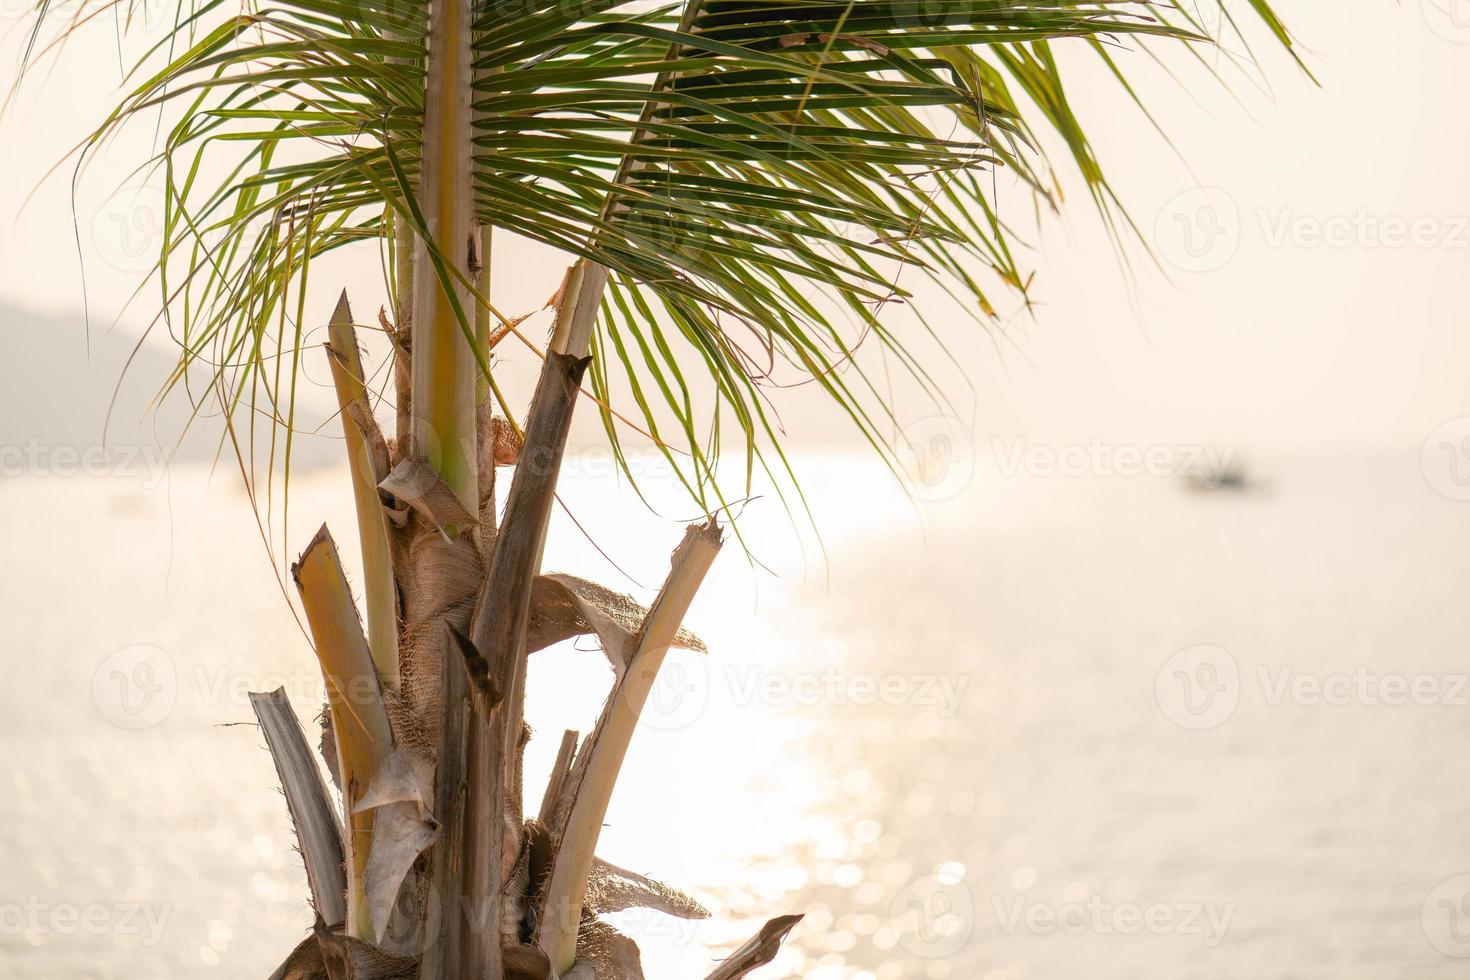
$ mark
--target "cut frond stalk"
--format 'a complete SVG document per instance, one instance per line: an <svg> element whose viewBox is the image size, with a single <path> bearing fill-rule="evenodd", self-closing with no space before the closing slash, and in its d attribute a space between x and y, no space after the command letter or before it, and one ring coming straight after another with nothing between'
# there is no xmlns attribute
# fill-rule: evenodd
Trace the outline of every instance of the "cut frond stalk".
<svg viewBox="0 0 1470 980"><path fill-rule="evenodd" d="M478 226L474 214L471 99L473 14L469 0L434 0L430 5L424 124L418 194L427 236L417 237L414 254L412 393L412 454L431 463L470 513L478 513L475 407L479 368L471 343L474 331L470 283L475 282Z"/></svg>
<svg viewBox="0 0 1470 980"><path fill-rule="evenodd" d="M538 814L538 819L543 826L552 827L576 753L579 735L576 730L565 730L554 761Z"/></svg>
<svg viewBox="0 0 1470 980"><path fill-rule="evenodd" d="M577 937L595 850L610 799L636 725L667 652L671 646L698 589L721 546L722 534L716 522L692 525L673 555L671 571L643 624L635 650L612 691L595 728L583 750L571 778L570 804L545 889L536 942L546 951L556 972L564 975L575 962Z"/></svg>
<svg viewBox="0 0 1470 980"><path fill-rule="evenodd" d="M576 393L587 362L552 352L546 359L531 411L526 439L508 497L504 526L498 534L490 572L483 587L468 644L459 644L470 663L485 663L487 689L501 693L508 702L488 716L474 708L469 674L462 663L447 657L442 672L445 709L436 781L436 808L449 830L436 844L431 860L436 866L437 910L431 905L429 928L433 940L425 949L423 978L436 980L466 976L498 976L498 965L487 972L483 965L499 961L499 918L488 913L497 909L509 859L515 861L520 823L519 770L524 649L530 598Z"/></svg>
<svg viewBox="0 0 1470 980"><path fill-rule="evenodd" d="M506 852L518 851L521 832L522 789L520 737L523 725L530 604L555 497L555 489L581 379L590 360L552 351L545 360L530 411L525 439L507 498L505 514L471 632L474 647L493 666L495 687L506 694L505 704L493 721L494 733L482 733L482 740L496 743L501 811L515 815L505 827Z"/></svg>
<svg viewBox="0 0 1470 980"><path fill-rule="evenodd" d="M374 811L354 812L376 773L393 750L393 738L377 672L334 542L324 525L292 568L324 678L331 713L343 798L347 866L346 929L352 937L370 942L376 941L364 886L364 876L372 835Z"/></svg>
<svg viewBox="0 0 1470 980"><path fill-rule="evenodd" d="M341 826L332 809L331 798L283 688L267 693L251 692L249 696L280 779L304 864L314 907L319 918L331 929L342 925L346 918L344 865L345 861Z"/></svg>
<svg viewBox="0 0 1470 980"><path fill-rule="evenodd" d="M554 352L546 357L532 402L525 439L507 497L504 520L470 634L475 646L497 671L497 684L502 691L512 691L517 649L523 649L529 620L529 606L544 537L555 496L555 485L565 447L580 382L589 361Z"/></svg>
<svg viewBox="0 0 1470 980"><path fill-rule="evenodd" d="M587 356L601 303L608 279L608 269L584 259L575 263L569 275L562 301L558 307L550 346L553 352L580 359Z"/></svg>
<svg viewBox="0 0 1470 980"><path fill-rule="evenodd" d="M328 353L341 416L354 495L363 565L368 641L378 676L384 688L395 693L399 690L398 604L386 517L376 487L388 474L388 456L384 441L373 416L350 306L344 289L330 322Z"/></svg>

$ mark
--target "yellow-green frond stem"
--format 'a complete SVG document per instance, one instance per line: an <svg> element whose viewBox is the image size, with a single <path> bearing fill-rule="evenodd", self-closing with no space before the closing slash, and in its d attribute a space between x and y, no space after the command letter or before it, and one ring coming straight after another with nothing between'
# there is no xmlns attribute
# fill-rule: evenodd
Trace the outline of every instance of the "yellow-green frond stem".
<svg viewBox="0 0 1470 980"><path fill-rule="evenodd" d="M389 474L387 447L375 421L366 386L360 350L347 296L344 290L330 321L328 354L341 417L356 510L363 565L368 641L379 678L384 688L395 693L399 690L398 603L387 520L376 487Z"/></svg>
<svg viewBox="0 0 1470 980"><path fill-rule="evenodd" d="M465 283L475 281L479 245L474 203L471 108L472 50L472 9L469 0L432 0L430 10L422 153L417 192L427 235L437 247L432 249L422 235L415 244L413 310L412 453L431 464L471 514L478 511L476 407L479 368L474 350L473 297ZM454 272L443 266L454 262Z"/></svg>
<svg viewBox="0 0 1470 980"><path fill-rule="evenodd" d="M370 942L376 941L364 884L375 811L354 812L382 764L393 751L393 738L374 662L333 540L324 525L292 569L325 682L335 740L343 801L347 864L346 929L351 936Z"/></svg>

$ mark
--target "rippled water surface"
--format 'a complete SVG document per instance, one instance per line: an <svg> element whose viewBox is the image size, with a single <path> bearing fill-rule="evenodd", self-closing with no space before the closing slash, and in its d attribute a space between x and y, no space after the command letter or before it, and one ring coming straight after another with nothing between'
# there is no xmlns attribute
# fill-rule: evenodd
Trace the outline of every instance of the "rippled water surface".
<svg viewBox="0 0 1470 980"><path fill-rule="evenodd" d="M1367 458L1287 458L1258 466L1261 483L1249 493L1190 493L1166 479L1002 477L1000 467L979 463L954 497L908 505L869 466L834 457L807 460L808 493L822 510L828 559L798 552L775 502L751 505L749 544L771 574L729 544L691 617L711 656L674 655L637 739L602 838L602 856L691 891L715 911L707 924L629 913L619 923L641 941L650 978L697 978L766 916L796 910L807 916L766 978L1249 977L1428 980L1464 976L1470 931L1470 794L1462 777L1469 741L1470 506L1435 493L1413 454ZM135 478L1 481L0 652L7 680L0 691L0 975L21 978L266 977L309 925L304 876L245 691L284 686L308 723L320 701L320 682L231 478L180 469L151 490ZM649 598L680 526L652 515L592 468L564 488L567 505L632 578L615 571L570 525L558 528L547 563ZM563 727L589 729L609 676L596 650L567 648L536 655L530 677L534 739L526 761L533 803ZM350 559L354 549L338 473L302 476L290 500L293 548L328 518Z"/></svg>

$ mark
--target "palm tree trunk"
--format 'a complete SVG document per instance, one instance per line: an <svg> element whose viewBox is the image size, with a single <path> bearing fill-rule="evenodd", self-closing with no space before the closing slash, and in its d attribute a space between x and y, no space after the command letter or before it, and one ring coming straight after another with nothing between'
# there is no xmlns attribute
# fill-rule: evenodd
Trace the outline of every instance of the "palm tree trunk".
<svg viewBox="0 0 1470 980"><path fill-rule="evenodd" d="M469 284L477 281L479 244L474 213L471 139L472 11L469 0L435 0L430 4L425 115L419 195L428 237L419 236L414 250L412 455L430 463L471 514L478 512L476 435L474 410L478 363L472 350L474 304Z"/></svg>
<svg viewBox="0 0 1470 980"><path fill-rule="evenodd" d="M429 6L424 137L419 193L428 235L415 244L412 380L412 456L429 463L471 516L480 514L477 424L478 361L471 346L478 317L472 290L481 273L482 231L475 219L473 201L471 88L473 11L469 0L433 0ZM464 665L448 649L444 631L457 619L446 608L440 635L428 637L421 649L438 651L439 685L439 712L434 809L441 831L430 853L427 916L419 975L424 980L501 977L500 920L502 808L500 761L490 726L473 704ZM471 555L469 527L424 528L424 534L446 533L466 560L455 565L466 573L477 570L479 554ZM430 597L438 606L476 588L478 579L450 584L451 595ZM425 574L415 584L422 589L439 589L439 576Z"/></svg>

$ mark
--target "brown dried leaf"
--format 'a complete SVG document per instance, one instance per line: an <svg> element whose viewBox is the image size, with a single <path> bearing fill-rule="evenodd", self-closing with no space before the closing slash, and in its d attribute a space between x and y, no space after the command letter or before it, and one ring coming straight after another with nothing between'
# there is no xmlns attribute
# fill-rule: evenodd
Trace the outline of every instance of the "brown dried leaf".
<svg viewBox="0 0 1470 980"><path fill-rule="evenodd" d="M320 944L315 934L307 936L289 955L285 961L271 975L269 980L329 980Z"/></svg>
<svg viewBox="0 0 1470 980"><path fill-rule="evenodd" d="M478 523L478 518L467 510L456 494L448 487L429 463L419 457L405 457L378 485L379 492L388 494L393 500L410 507L428 522L436 526L468 527Z"/></svg>
<svg viewBox="0 0 1470 980"><path fill-rule="evenodd" d="M527 633L527 651L532 652L578 635L596 634L611 663L619 673L625 668L636 637L647 615L647 610L630 597L584 579L564 574L538 576L533 591L530 623ZM704 653L708 650L703 641L690 631L681 627L675 634L672 646Z"/></svg>
<svg viewBox="0 0 1470 980"><path fill-rule="evenodd" d="M364 885L374 931L380 939L385 935L404 880L419 855L430 846L438 835L439 825L428 810L432 796L432 763L424 753L408 748L395 750L380 768L354 812L376 810L369 853L364 871Z"/></svg>
<svg viewBox="0 0 1470 980"><path fill-rule="evenodd" d="M704 919L709 917L709 911L691 897L661 883L594 857L590 871L585 908L592 914L614 913L631 908L647 908L683 919Z"/></svg>
<svg viewBox="0 0 1470 980"><path fill-rule="evenodd" d="M399 802L416 803L421 813L427 816L432 793L433 763L424 752L410 747L402 747L391 753L374 776L367 790L354 808L354 812L361 812Z"/></svg>
<svg viewBox="0 0 1470 980"><path fill-rule="evenodd" d="M886 55L890 53L890 49L885 45L873 39L858 35L842 33L838 34L829 34L825 33L818 36L822 43L829 44L835 41L844 41L852 44L857 47L871 51L881 55Z"/></svg>
<svg viewBox="0 0 1470 980"><path fill-rule="evenodd" d="M802 919L803 915L784 915L769 920L756 935L738 948L707 976L704 980L738 980L757 968L771 962L779 951L780 945L791 931Z"/></svg>
<svg viewBox="0 0 1470 980"><path fill-rule="evenodd" d="M499 417L494 417L491 422L491 430L494 461L496 465L514 465L519 461L520 453L524 443L523 439L507 421Z"/></svg>

